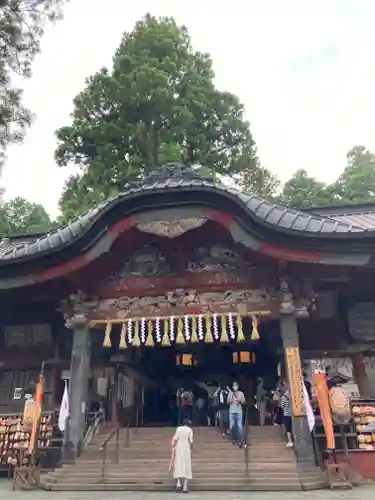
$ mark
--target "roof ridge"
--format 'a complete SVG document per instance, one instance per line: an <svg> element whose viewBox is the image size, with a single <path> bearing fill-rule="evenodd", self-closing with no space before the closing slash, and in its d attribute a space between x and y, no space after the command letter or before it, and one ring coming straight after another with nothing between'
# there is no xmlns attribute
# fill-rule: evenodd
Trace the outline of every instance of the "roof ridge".
<svg viewBox="0 0 375 500"><path fill-rule="evenodd" d="M225 192L239 201L246 212L261 223L280 231L290 231L295 234L333 236L339 234L352 233L364 233L372 230L335 219L329 216L295 209L264 198L257 194L241 190L236 186L230 186L223 183L215 183L213 179L199 177L195 175L186 179L182 176L175 176L158 181L154 178L152 184L143 185L138 183L131 188L130 184L121 192L94 206L84 213L75 217L66 224L61 224L52 230L26 242L10 242L8 249L1 252L0 260L17 259L25 258L38 253L46 253L77 240L90 228L103 213L131 195L140 196L146 193L166 192L186 190L202 190L207 189Z"/></svg>

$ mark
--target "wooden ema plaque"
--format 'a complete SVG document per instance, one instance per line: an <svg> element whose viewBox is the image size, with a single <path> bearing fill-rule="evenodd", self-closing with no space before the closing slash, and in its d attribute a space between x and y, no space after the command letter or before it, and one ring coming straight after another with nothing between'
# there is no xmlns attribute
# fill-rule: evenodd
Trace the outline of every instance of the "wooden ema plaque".
<svg viewBox="0 0 375 500"><path fill-rule="evenodd" d="M286 355L287 370L290 390L290 396L292 404L292 415L298 417L306 415L304 404L304 396L302 388L303 381L299 348L297 347L289 347L285 349Z"/></svg>

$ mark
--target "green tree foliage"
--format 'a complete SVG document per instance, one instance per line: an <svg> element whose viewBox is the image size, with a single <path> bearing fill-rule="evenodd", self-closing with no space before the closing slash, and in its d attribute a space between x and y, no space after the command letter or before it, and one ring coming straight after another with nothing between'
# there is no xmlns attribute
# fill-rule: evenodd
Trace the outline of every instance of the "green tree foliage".
<svg viewBox="0 0 375 500"><path fill-rule="evenodd" d="M67 0L0 0L0 163L4 160L6 148L8 144L21 141L26 127L30 124L31 114L22 104L22 91L13 84L12 79L15 75L28 78L31 74L31 64L35 55L39 50L39 43L46 22L58 18L61 13L61 6Z"/></svg>
<svg viewBox="0 0 375 500"><path fill-rule="evenodd" d="M32 203L20 197L18 197L0 206L0 235L18 235L22 234L44 232L49 230L54 226L49 216L41 204Z"/></svg>
<svg viewBox="0 0 375 500"><path fill-rule="evenodd" d="M312 206L325 205L331 204L333 201L333 197L329 187L325 183L317 181L316 179L308 175L307 171L303 169L299 169L283 186L282 197L282 203L288 206L296 208L307 208Z"/></svg>
<svg viewBox="0 0 375 500"><path fill-rule="evenodd" d="M362 203L371 201L375 201L375 154L366 149L364 146L354 146L347 154L347 165L343 172L332 186L340 203Z"/></svg>
<svg viewBox="0 0 375 500"><path fill-rule="evenodd" d="M178 26L172 18L157 19L149 15L137 23L133 31L125 34L114 56L112 69L104 68L87 80L85 89L75 98L72 124L56 131L59 143L56 153L57 162L61 166L76 164L79 172L67 182L60 204L64 217L69 217L122 190L125 183L136 178L140 178L160 165L170 162L181 162L188 165L201 165L217 173L243 183L250 188L262 189L263 183L259 182L253 185L253 171L258 169L259 163L248 123L244 118L244 107L233 94L216 89L213 82L214 74L211 58L206 54L194 51L186 28ZM272 178L264 168L262 177Z"/></svg>
<svg viewBox="0 0 375 500"><path fill-rule="evenodd" d="M301 169L296 172L289 181L286 182L282 191L281 202L289 206L299 208L305 208L322 205L343 204L356 204L375 201L375 154L371 152L363 146L354 146L347 154L347 164L343 172L333 184L327 184L318 181L314 178L309 176L305 170Z"/></svg>

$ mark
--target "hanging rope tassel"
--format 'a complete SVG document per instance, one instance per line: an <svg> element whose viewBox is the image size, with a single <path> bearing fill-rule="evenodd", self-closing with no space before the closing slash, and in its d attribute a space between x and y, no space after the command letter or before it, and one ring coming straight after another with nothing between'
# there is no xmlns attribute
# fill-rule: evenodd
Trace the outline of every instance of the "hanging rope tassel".
<svg viewBox="0 0 375 500"><path fill-rule="evenodd" d="M125 349L127 348L126 337L126 325L124 321L122 324L120 339L119 348L120 349Z"/></svg>
<svg viewBox="0 0 375 500"><path fill-rule="evenodd" d="M198 343L199 341L199 339L197 333L197 319L195 315L193 315L192 318L192 326L191 343Z"/></svg>
<svg viewBox="0 0 375 500"><path fill-rule="evenodd" d="M251 339L252 341L256 341L260 339L258 327L258 320L256 316L252 315L252 332Z"/></svg>
<svg viewBox="0 0 375 500"><path fill-rule="evenodd" d="M240 314L238 314L236 319L237 333L237 342L242 342L246 340L245 337L243 330L243 327L242 318Z"/></svg>
<svg viewBox="0 0 375 500"><path fill-rule="evenodd" d="M112 326L111 321L108 320L106 324L105 334L103 342L103 347L110 348L111 346L111 334Z"/></svg>
<svg viewBox="0 0 375 500"><path fill-rule="evenodd" d="M153 330L153 324L151 320L149 320L147 326L148 331L145 345L148 347L154 347Z"/></svg>
<svg viewBox="0 0 375 500"><path fill-rule="evenodd" d="M185 342L185 340L183 332L183 321L182 317L179 317L178 319L178 323L176 340L176 344L184 344Z"/></svg>
<svg viewBox="0 0 375 500"><path fill-rule="evenodd" d="M170 342L169 336L169 332L168 319L166 318L164 318L163 332L162 345L166 347L171 345Z"/></svg>
<svg viewBox="0 0 375 500"><path fill-rule="evenodd" d="M139 335L139 328L140 330L139 320L137 319L135 320L134 333L132 345L136 347L140 347L141 345L141 343Z"/></svg>
<svg viewBox="0 0 375 500"><path fill-rule="evenodd" d="M228 343L229 341L229 339L227 331L227 316L223 314L221 317L221 333L220 342L223 343Z"/></svg>
<svg viewBox="0 0 375 500"><path fill-rule="evenodd" d="M207 313L205 316L205 322L206 330L205 339L205 343L213 343L212 326L212 320L211 313Z"/></svg>

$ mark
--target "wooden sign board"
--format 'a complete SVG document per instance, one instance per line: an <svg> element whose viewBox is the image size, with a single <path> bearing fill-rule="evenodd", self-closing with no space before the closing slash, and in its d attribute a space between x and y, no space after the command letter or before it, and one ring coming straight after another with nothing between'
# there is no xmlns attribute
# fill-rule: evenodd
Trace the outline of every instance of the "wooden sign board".
<svg viewBox="0 0 375 500"><path fill-rule="evenodd" d="M292 414L297 417L306 415L306 412L304 403L303 384L303 380L300 356L299 347L289 347L285 349L288 378L290 390L290 394L292 405Z"/></svg>

